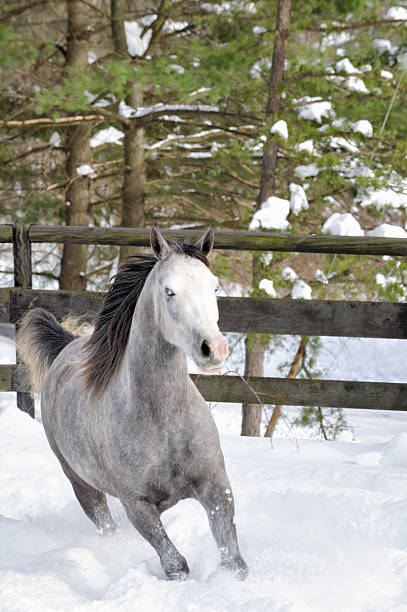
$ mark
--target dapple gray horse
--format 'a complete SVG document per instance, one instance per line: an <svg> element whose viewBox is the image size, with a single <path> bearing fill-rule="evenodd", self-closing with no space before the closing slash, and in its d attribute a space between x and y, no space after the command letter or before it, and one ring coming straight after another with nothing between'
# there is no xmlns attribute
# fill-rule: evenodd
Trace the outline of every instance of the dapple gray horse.
<svg viewBox="0 0 407 612"><path fill-rule="evenodd" d="M247 566L239 551L234 520L234 503L215 424L207 405L188 375L186 355L190 355L202 370L208 372L220 370L228 353L226 339L219 333L216 294L218 282L210 270L207 258L213 246L213 232L209 227L196 245L166 242L156 225L150 235L154 255L140 255L130 258L119 271L109 289L92 336L78 337L65 330L49 312L39 308L28 311L21 323L18 341L20 353L29 370L33 392L41 391L42 419L50 445L72 485L76 496L86 514L101 531L114 530L115 526L107 505L105 493L119 498L132 524L157 552L166 575L171 579L185 579L189 572L187 562L171 542L160 520L160 514L183 498L196 498L206 510L212 532L221 553L221 565L243 579L248 575Z"/></svg>

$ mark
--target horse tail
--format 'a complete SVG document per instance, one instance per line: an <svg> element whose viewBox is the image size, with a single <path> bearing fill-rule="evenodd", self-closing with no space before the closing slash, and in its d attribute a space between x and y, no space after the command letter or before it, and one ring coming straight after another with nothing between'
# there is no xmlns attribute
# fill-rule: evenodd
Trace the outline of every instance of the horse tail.
<svg viewBox="0 0 407 612"><path fill-rule="evenodd" d="M16 339L16 345L19 356L23 362L29 379L31 394L40 393L45 376L51 365L62 349L75 339L77 335L65 329L56 319L51 313L41 308L35 308L30 310L24 315L20 321Z"/></svg>

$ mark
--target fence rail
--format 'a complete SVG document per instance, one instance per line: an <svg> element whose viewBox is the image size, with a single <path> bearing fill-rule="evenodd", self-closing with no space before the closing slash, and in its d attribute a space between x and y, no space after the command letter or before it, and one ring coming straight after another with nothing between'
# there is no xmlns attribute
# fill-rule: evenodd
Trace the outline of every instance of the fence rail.
<svg viewBox="0 0 407 612"><path fill-rule="evenodd" d="M314 300L294 300L288 299L219 297L218 302L220 316L219 327L224 332L258 333L319 336L363 337L403 339L407 337L407 304L379 302L357 302ZM100 309L103 293L36 290L21 288L0 289L0 322L17 323L26 310L35 306L48 309L60 320L70 314L82 317L84 321L92 322Z"/></svg>
<svg viewBox="0 0 407 612"><path fill-rule="evenodd" d="M217 231L215 238L215 248L230 250L244 250L318 253L407 256L407 239L401 238L380 238L365 236L361 237L281 234L272 232L245 232ZM31 243L51 243L132 246L148 246L150 242L150 233L148 229L130 228L121 228L58 226L29 225L28 238ZM191 240L198 237L200 230L165 230L165 235L178 240L185 238ZM13 242L13 226L1 225L0 230L0 242Z"/></svg>
<svg viewBox="0 0 407 612"><path fill-rule="evenodd" d="M303 335L388 338L407 338L407 304L258 298L219 298L220 326L221 331ZM0 289L0 322L17 323L26 310L35 306L45 307L60 319L69 314L80 315L91 322L100 310L102 293L31 290L31 242L149 246L149 231L144 229L67 227L32 225L0 226L0 242L13 243L15 287ZM407 410L407 384L397 383L318 380L310 380L258 377L250 378L249 386L238 376L199 376L196 384L207 401L256 402L253 390L265 404L284 404L393 410ZM214 248L243 250L407 256L407 239L308 235L300 236L260 232L217 232ZM0 365L0 391L17 391L18 406L33 415L33 408L20 369L15 365ZM171 238L192 240L198 236L196 231L175 230L164 233Z"/></svg>

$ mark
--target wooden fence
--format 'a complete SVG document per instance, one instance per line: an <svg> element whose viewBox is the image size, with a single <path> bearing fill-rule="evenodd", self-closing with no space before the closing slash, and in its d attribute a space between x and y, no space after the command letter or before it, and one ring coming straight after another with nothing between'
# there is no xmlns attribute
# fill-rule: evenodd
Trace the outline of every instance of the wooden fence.
<svg viewBox="0 0 407 612"><path fill-rule="evenodd" d="M255 298L219 298L220 321L219 326L222 331L323 336L398 338L407 338L407 304L396 303ZM101 308L101 293L32 290L31 243L59 243L144 246L149 246L149 231L144 229L69 227L30 225L0 225L0 243L13 243L14 263L14 288L0 288L0 322L16 323L27 309L36 306L47 308L59 319L69 314L81 315L90 322ZM395 410L407 410L407 383L392 383L250 377L250 384L265 404L273 404L272 398L285 398L285 403L294 405ZM407 239L308 235L289 235L261 232L216 232L215 248L240 250L407 256ZM253 393L239 376L200 376L197 385L207 401L238 402L256 402ZM18 406L33 415L33 409L24 381L15 365L0 365L0 391L17 391ZM174 230L165 232L166 236L178 239L194 239L198 235L195 231Z"/></svg>

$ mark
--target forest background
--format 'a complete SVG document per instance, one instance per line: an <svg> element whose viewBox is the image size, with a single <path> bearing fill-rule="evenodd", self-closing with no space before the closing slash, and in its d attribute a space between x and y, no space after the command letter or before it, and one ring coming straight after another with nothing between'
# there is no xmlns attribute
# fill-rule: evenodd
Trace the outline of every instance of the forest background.
<svg viewBox="0 0 407 612"><path fill-rule="evenodd" d="M407 2L319 0L304 3L296 0L211 2L124 0L25 0L3 4L0 14L0 222L136 227L186 228L259 229L283 232L407 237L407 157L406 136ZM216 252L211 261L226 294L321 299L404 300L406 266L401 258L282 254L269 255ZM119 261L133 252L127 247L33 245L34 287L104 290ZM285 375L309 377L322 375L318 368L318 338L297 338L290 362L280 364ZM265 355L285 341L280 337L252 335L245 338L245 375L262 375ZM315 424L325 437L333 437L345 425L341 410L331 411L328 421L315 406L302 409L298 422ZM261 406L252 403L243 407L242 434L257 435L261 432ZM3 247L0 260L2 285L12 285L12 255ZM269 436L282 409L276 407Z"/></svg>

